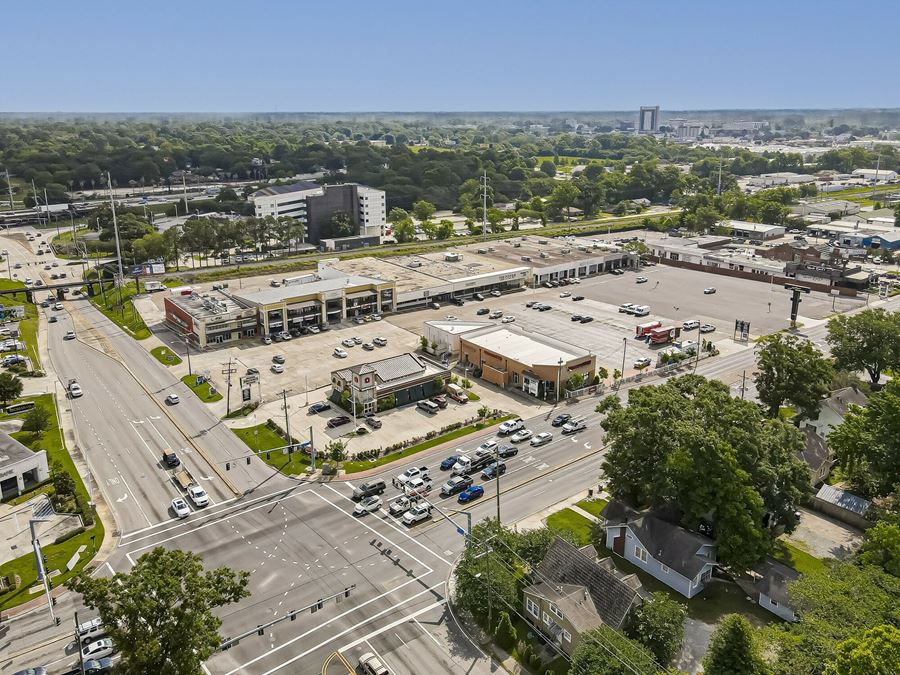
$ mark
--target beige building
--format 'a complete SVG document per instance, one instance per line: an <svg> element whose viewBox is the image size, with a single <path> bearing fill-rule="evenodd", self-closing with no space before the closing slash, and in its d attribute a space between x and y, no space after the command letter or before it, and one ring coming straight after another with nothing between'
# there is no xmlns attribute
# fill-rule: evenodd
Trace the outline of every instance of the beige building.
<svg viewBox="0 0 900 675"><path fill-rule="evenodd" d="M539 398L554 396L563 390L567 381L572 374L581 373L589 383L596 373L596 356L587 350L553 338L507 325L495 325L486 328L465 333L459 336L460 360L463 364L468 363L484 380L505 388L519 389Z"/></svg>

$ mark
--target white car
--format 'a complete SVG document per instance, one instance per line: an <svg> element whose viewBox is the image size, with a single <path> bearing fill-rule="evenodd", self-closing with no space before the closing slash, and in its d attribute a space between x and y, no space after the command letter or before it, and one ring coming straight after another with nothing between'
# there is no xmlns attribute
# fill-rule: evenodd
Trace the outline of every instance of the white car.
<svg viewBox="0 0 900 675"><path fill-rule="evenodd" d="M427 495L432 489L432 484L430 480L424 480L420 477L415 477L407 482L405 488L405 495L411 497Z"/></svg>
<svg viewBox="0 0 900 675"><path fill-rule="evenodd" d="M382 319L381 315L377 314L372 314L371 316L374 321L381 321Z"/></svg>
<svg viewBox="0 0 900 675"><path fill-rule="evenodd" d="M272 340L270 336L264 336L262 339L263 344L267 345L271 345L272 344Z"/></svg>
<svg viewBox="0 0 900 675"><path fill-rule="evenodd" d="M534 447L538 447L548 443L552 441L553 435L549 432L541 432L531 438L530 445Z"/></svg>
<svg viewBox="0 0 900 675"><path fill-rule="evenodd" d="M80 386L77 382L72 382L69 386L69 393L72 398L77 398L82 396L83 392Z"/></svg>
<svg viewBox="0 0 900 675"><path fill-rule="evenodd" d="M180 397L176 394L170 394L166 397L165 402L169 405L177 405L180 401Z"/></svg>
<svg viewBox="0 0 900 675"><path fill-rule="evenodd" d="M104 638L90 643L82 649L82 656L85 660L90 659L97 659L106 657L112 655L115 650L114 645L112 640L108 638Z"/></svg>
<svg viewBox="0 0 900 675"><path fill-rule="evenodd" d="M698 320L688 320L683 322L683 326L682 327L685 331L689 330L693 330L699 328L701 324Z"/></svg>
<svg viewBox="0 0 900 675"><path fill-rule="evenodd" d="M345 350L339 347L336 347L333 352L333 355L338 358L345 358L349 355L348 354Z"/></svg>
<svg viewBox="0 0 900 675"><path fill-rule="evenodd" d="M188 495L194 505L201 508L207 506L209 503L209 497L203 488L196 484L192 484L187 488Z"/></svg>
<svg viewBox="0 0 900 675"><path fill-rule="evenodd" d="M402 519L404 523L409 526L426 519L430 516L431 505L420 503L413 507L404 514Z"/></svg>
<svg viewBox="0 0 900 675"><path fill-rule="evenodd" d="M377 345L378 346L382 346L382 347L387 345L387 339L383 337L379 336L377 336L372 339L373 344Z"/></svg>
<svg viewBox="0 0 900 675"><path fill-rule="evenodd" d="M715 287L706 287L708 288L704 288L703 293L706 294L715 294L717 290Z"/></svg>
<svg viewBox="0 0 900 675"><path fill-rule="evenodd" d="M567 291L563 291L565 292L561 292L559 295L560 298L566 298L571 296L571 293Z"/></svg>
<svg viewBox="0 0 900 675"><path fill-rule="evenodd" d="M713 325L708 323L700 326L700 333L710 333L715 331L716 329L715 325Z"/></svg>
<svg viewBox="0 0 900 675"><path fill-rule="evenodd" d="M639 284L648 282L648 278L647 278L643 276L638 276L635 281Z"/></svg>
<svg viewBox="0 0 900 675"><path fill-rule="evenodd" d="M373 496L366 497L356 504L353 513L356 516L361 516L381 509L382 505L382 501L380 497L376 495L371 495Z"/></svg>
<svg viewBox="0 0 900 675"><path fill-rule="evenodd" d="M522 442L529 439L533 436L533 432L528 429L522 429L514 434L511 438L511 442L516 443Z"/></svg>
<svg viewBox="0 0 900 675"><path fill-rule="evenodd" d="M492 438L484 442L476 449L476 453L481 454L489 453L493 453L497 447L498 443L497 439Z"/></svg>
<svg viewBox="0 0 900 675"><path fill-rule="evenodd" d="M171 505L173 511L179 519L187 518L190 514L190 509L185 500L179 497L172 500Z"/></svg>
<svg viewBox="0 0 900 675"><path fill-rule="evenodd" d="M350 348L354 347L356 343L355 343L354 339L350 338L345 338L347 339L342 340L341 344L345 347Z"/></svg>
<svg viewBox="0 0 900 675"><path fill-rule="evenodd" d="M359 658L359 669L366 675L389 675L389 672L387 668L375 654L371 652L366 652Z"/></svg>
<svg viewBox="0 0 900 675"><path fill-rule="evenodd" d="M284 372L284 366L281 364L274 363L276 364L272 364L270 369L271 371L272 372L276 374L280 374Z"/></svg>
<svg viewBox="0 0 900 675"><path fill-rule="evenodd" d="M637 307L632 303L624 303L618 307L618 311L621 313L631 313L634 307Z"/></svg>
<svg viewBox="0 0 900 675"><path fill-rule="evenodd" d="M64 336L64 340L73 340L77 337L74 331L70 330L66 332Z"/></svg>
<svg viewBox="0 0 900 675"><path fill-rule="evenodd" d="M508 315L503 318L501 322L504 323L511 323L515 321L515 317L511 315Z"/></svg>
<svg viewBox="0 0 900 675"><path fill-rule="evenodd" d="M642 369L647 367L651 365L652 361L649 357L643 357L634 361L633 367L637 369Z"/></svg>
<svg viewBox="0 0 900 675"><path fill-rule="evenodd" d="M497 431L502 435L509 434L524 428L524 421L520 419L506 421L500 424Z"/></svg>
<svg viewBox="0 0 900 675"><path fill-rule="evenodd" d="M54 304L53 309L57 311L63 310L63 306L62 303L58 302Z"/></svg>
<svg viewBox="0 0 900 675"><path fill-rule="evenodd" d="M352 338L353 344L357 345L361 345L363 342L362 338L358 337L359 336L355 336Z"/></svg>

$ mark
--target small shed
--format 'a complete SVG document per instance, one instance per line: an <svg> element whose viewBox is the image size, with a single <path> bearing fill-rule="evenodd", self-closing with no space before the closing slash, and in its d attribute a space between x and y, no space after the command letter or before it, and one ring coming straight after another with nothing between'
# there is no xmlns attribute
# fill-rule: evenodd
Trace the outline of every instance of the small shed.
<svg viewBox="0 0 900 675"><path fill-rule="evenodd" d="M834 486L825 484L819 490L813 499L813 508L850 525L864 530L872 524L865 517L871 505L870 501Z"/></svg>

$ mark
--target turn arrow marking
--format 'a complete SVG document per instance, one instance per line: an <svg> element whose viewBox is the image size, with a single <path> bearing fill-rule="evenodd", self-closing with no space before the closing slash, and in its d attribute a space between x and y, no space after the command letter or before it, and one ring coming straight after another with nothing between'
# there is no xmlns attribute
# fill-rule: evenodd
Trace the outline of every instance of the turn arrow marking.
<svg viewBox="0 0 900 675"><path fill-rule="evenodd" d="M128 498L128 494L126 493L121 497L116 500L119 503L126 501Z"/></svg>

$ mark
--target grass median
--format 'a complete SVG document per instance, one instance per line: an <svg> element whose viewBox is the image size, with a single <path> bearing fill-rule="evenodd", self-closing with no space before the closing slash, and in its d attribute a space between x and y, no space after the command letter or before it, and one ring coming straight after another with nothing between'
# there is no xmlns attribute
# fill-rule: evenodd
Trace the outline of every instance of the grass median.
<svg viewBox="0 0 900 675"><path fill-rule="evenodd" d="M510 415L506 415L481 421L432 438L397 452L393 452L373 460L347 461L343 463L343 469L349 474L367 470L397 461L444 443L496 425L514 417Z"/></svg>
<svg viewBox="0 0 900 675"><path fill-rule="evenodd" d="M53 577L54 587L63 584L88 564L103 541L104 529L102 524L91 511L93 523L77 534L59 543L45 542L41 549L46 560L45 566L48 573L58 569L61 573ZM36 406L44 407L51 413L48 428L41 434L24 431L15 432L10 435L34 451L44 450L47 454L48 465L57 465L73 479L78 502L87 504L89 495L66 448L58 421L54 397L50 393L34 397L28 397L21 400L33 400ZM30 552L0 566L0 576L20 580L18 587L0 595L0 610L6 610L42 596L40 592L32 593L28 590L37 583L37 572L33 554ZM15 500L17 504L41 494L53 493L52 486L43 485ZM86 546L73 570L67 570L66 566L81 546ZM26 412L14 415L0 415L0 420L25 417Z"/></svg>
<svg viewBox="0 0 900 675"><path fill-rule="evenodd" d="M178 365L182 363L182 359L180 357L167 347L163 346L159 346L152 349L150 353L155 357L157 361L168 367Z"/></svg>
<svg viewBox="0 0 900 675"><path fill-rule="evenodd" d="M280 450L272 451L277 448L284 448L287 440L266 424L262 423L251 427L231 429L252 451L256 452L259 458L267 464L287 475L299 475L305 473L310 464L310 457L302 452L296 451L289 454ZM317 462L317 466L321 466L321 458Z"/></svg>
<svg viewBox="0 0 900 675"><path fill-rule="evenodd" d="M140 315L134 307L132 299L136 292L135 284L125 284L121 290L114 288L110 285L105 288L105 298L99 294L92 297L91 300L105 316L122 328L136 340L144 340L152 335Z"/></svg>
<svg viewBox="0 0 900 675"><path fill-rule="evenodd" d="M197 382L197 374L189 374L181 378L181 381L188 386L201 401L205 403L213 403L219 401L224 397L217 390L211 392L211 384L207 381Z"/></svg>

